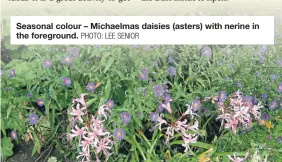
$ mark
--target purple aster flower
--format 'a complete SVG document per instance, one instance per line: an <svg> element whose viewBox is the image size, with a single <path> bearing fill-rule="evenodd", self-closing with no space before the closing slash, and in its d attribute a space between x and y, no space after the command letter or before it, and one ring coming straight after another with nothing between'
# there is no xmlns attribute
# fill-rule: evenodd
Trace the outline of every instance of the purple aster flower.
<svg viewBox="0 0 282 162"><path fill-rule="evenodd" d="M79 52L78 48L74 47L67 49L67 52L73 57L78 57L79 56Z"/></svg>
<svg viewBox="0 0 282 162"><path fill-rule="evenodd" d="M28 116L28 120L30 124L34 125L38 123L39 119L38 115L34 113L33 113Z"/></svg>
<svg viewBox="0 0 282 162"><path fill-rule="evenodd" d="M160 45L155 45L154 48L160 48Z"/></svg>
<svg viewBox="0 0 282 162"><path fill-rule="evenodd" d="M143 48L144 50L148 50L152 48L151 47L150 45L144 45Z"/></svg>
<svg viewBox="0 0 282 162"><path fill-rule="evenodd" d="M138 76L139 79L145 81L149 80L148 79L148 69L144 68L143 68L141 72Z"/></svg>
<svg viewBox="0 0 282 162"><path fill-rule="evenodd" d="M125 131L121 128L117 128L114 132L113 134L115 138L115 139L120 141L124 139L126 135Z"/></svg>
<svg viewBox="0 0 282 162"><path fill-rule="evenodd" d="M267 137L268 140L271 140L271 136L269 134Z"/></svg>
<svg viewBox="0 0 282 162"><path fill-rule="evenodd" d="M238 88L241 87L242 87L242 85L240 81L238 81L237 80L236 85Z"/></svg>
<svg viewBox="0 0 282 162"><path fill-rule="evenodd" d="M43 63L43 66L46 68L50 68L52 65L52 61L49 59L45 59Z"/></svg>
<svg viewBox="0 0 282 162"><path fill-rule="evenodd" d="M258 98L257 100L256 95L253 99L252 103L255 105L258 103Z"/></svg>
<svg viewBox="0 0 282 162"><path fill-rule="evenodd" d="M282 82L278 85L277 90L280 94L281 92L282 94Z"/></svg>
<svg viewBox="0 0 282 162"><path fill-rule="evenodd" d="M131 116L128 112L124 112L122 113L121 114L121 118L123 123L127 125L130 121L131 120Z"/></svg>
<svg viewBox="0 0 282 162"><path fill-rule="evenodd" d="M147 68L142 68L141 72L145 74L148 74L149 72Z"/></svg>
<svg viewBox="0 0 282 162"><path fill-rule="evenodd" d="M106 102L106 106L107 105L109 109L112 109L115 105L113 100L109 100Z"/></svg>
<svg viewBox="0 0 282 162"><path fill-rule="evenodd" d="M1 68L0 72L1 76L0 74L1 78L5 73Z"/></svg>
<svg viewBox="0 0 282 162"><path fill-rule="evenodd" d="M259 77L260 76L260 72L256 72L256 76Z"/></svg>
<svg viewBox="0 0 282 162"><path fill-rule="evenodd" d="M159 114L161 112L163 112L164 108L165 107L161 105L163 104L159 104L158 109Z"/></svg>
<svg viewBox="0 0 282 162"><path fill-rule="evenodd" d="M281 138L277 138L276 141L278 143L282 142L281 141Z"/></svg>
<svg viewBox="0 0 282 162"><path fill-rule="evenodd" d="M164 95L164 90L163 86L159 85L155 85L153 88L155 96L159 97Z"/></svg>
<svg viewBox="0 0 282 162"><path fill-rule="evenodd" d="M206 107L205 109L204 107L203 112L205 115L206 117L207 115L207 117L211 115L209 112L209 111Z"/></svg>
<svg viewBox="0 0 282 162"><path fill-rule="evenodd" d="M70 87L72 83L72 80L71 79L67 77L63 77L62 79L64 87L65 86Z"/></svg>
<svg viewBox="0 0 282 162"><path fill-rule="evenodd" d="M272 110L276 109L278 105L277 101L275 100L271 102L269 106L269 109Z"/></svg>
<svg viewBox="0 0 282 162"><path fill-rule="evenodd" d="M192 105L192 109L195 113L197 111L201 108L201 104L200 100L196 100L194 101L193 101Z"/></svg>
<svg viewBox="0 0 282 162"><path fill-rule="evenodd" d="M169 87L167 81L164 81L163 84L164 90L168 90Z"/></svg>
<svg viewBox="0 0 282 162"><path fill-rule="evenodd" d="M17 138L17 132L13 130L13 131L10 132L10 135L13 140L16 140Z"/></svg>
<svg viewBox="0 0 282 162"><path fill-rule="evenodd" d="M264 63L265 59L265 57L261 56L260 57L260 63Z"/></svg>
<svg viewBox="0 0 282 162"><path fill-rule="evenodd" d="M15 75L15 70L14 69L10 69L9 72L9 78L13 78Z"/></svg>
<svg viewBox="0 0 282 162"><path fill-rule="evenodd" d="M266 100L267 96L268 98L267 94L262 94L262 99L265 100Z"/></svg>
<svg viewBox="0 0 282 162"><path fill-rule="evenodd" d="M270 115L265 113L263 116L263 119L266 120L270 120Z"/></svg>
<svg viewBox="0 0 282 162"><path fill-rule="evenodd" d="M231 78L227 76L226 79L228 81L232 80L231 79Z"/></svg>
<svg viewBox="0 0 282 162"><path fill-rule="evenodd" d="M170 76L172 76L176 75L176 68L172 66L171 66L168 68L168 72Z"/></svg>
<svg viewBox="0 0 282 162"><path fill-rule="evenodd" d="M32 93L28 93L27 96L29 98L31 98L33 96Z"/></svg>
<svg viewBox="0 0 282 162"><path fill-rule="evenodd" d="M164 97L164 102L165 104L170 102L172 99L170 94L165 94Z"/></svg>
<svg viewBox="0 0 282 162"><path fill-rule="evenodd" d="M89 83L88 83L86 87L87 91L91 92L95 92L96 88L96 87L95 83L91 82Z"/></svg>
<svg viewBox="0 0 282 162"><path fill-rule="evenodd" d="M7 90L8 92L9 90L9 92L13 90L13 88L12 87L8 87Z"/></svg>
<svg viewBox="0 0 282 162"><path fill-rule="evenodd" d="M68 55L64 57L63 62L68 65L70 66L72 64L72 60L71 56Z"/></svg>
<svg viewBox="0 0 282 162"><path fill-rule="evenodd" d="M261 47L261 51L263 54L267 51L268 47L267 45L262 45Z"/></svg>
<svg viewBox="0 0 282 162"><path fill-rule="evenodd" d="M158 62L156 61L155 62L154 60L153 65L155 68L158 66Z"/></svg>
<svg viewBox="0 0 282 162"><path fill-rule="evenodd" d="M37 105L41 107L45 104L45 101L41 99L38 99L37 101Z"/></svg>
<svg viewBox="0 0 282 162"><path fill-rule="evenodd" d="M138 48L138 45L131 45L132 48Z"/></svg>
<svg viewBox="0 0 282 162"><path fill-rule="evenodd" d="M220 91L218 95L218 101L220 102L224 102L227 98L227 93L224 91Z"/></svg>
<svg viewBox="0 0 282 162"><path fill-rule="evenodd" d="M170 56L168 59L168 63L173 63L174 61L173 57Z"/></svg>
<svg viewBox="0 0 282 162"><path fill-rule="evenodd" d="M278 77L277 74L272 74L271 79L272 77L272 79L274 82L277 78Z"/></svg>
<svg viewBox="0 0 282 162"><path fill-rule="evenodd" d="M243 102L252 102L253 101L253 97L251 96L244 96L242 99Z"/></svg>
<svg viewBox="0 0 282 162"><path fill-rule="evenodd" d="M211 47L207 46L203 46L200 51L201 56L207 57L211 57L212 55L212 51Z"/></svg>
<svg viewBox="0 0 282 162"><path fill-rule="evenodd" d="M153 122L157 122L158 120L159 114L155 112L151 112L149 116L150 120Z"/></svg>

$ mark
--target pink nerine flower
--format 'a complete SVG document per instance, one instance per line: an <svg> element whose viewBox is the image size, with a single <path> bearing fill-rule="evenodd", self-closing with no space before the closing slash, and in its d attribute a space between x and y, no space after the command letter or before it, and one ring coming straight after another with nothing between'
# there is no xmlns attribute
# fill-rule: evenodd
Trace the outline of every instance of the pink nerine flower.
<svg viewBox="0 0 282 162"><path fill-rule="evenodd" d="M86 114L82 111L86 109L86 107L82 107L81 109L79 104L76 105L76 106L76 110L73 106L72 110L73 111L68 114L75 116L76 116L75 120L77 120L77 119L81 122L83 122L82 118L80 117Z"/></svg>
<svg viewBox="0 0 282 162"><path fill-rule="evenodd" d="M100 152L104 152L103 153L106 157L107 160L110 155L109 150L112 149L112 141L108 138L110 137L107 137L103 139L99 141L99 142L96 149L96 153L99 154Z"/></svg>
<svg viewBox="0 0 282 162"><path fill-rule="evenodd" d="M78 153L80 154L75 158L80 159L81 157L81 161L79 162L91 162L90 157L90 155L88 151L86 150L81 150L83 151Z"/></svg>
<svg viewBox="0 0 282 162"><path fill-rule="evenodd" d="M161 131L161 127L163 124L167 124L167 121L163 119L162 120L162 116L158 116L156 122L157 120L158 125L157 123L151 130L153 130L157 128L155 127L159 127L160 132Z"/></svg>
<svg viewBox="0 0 282 162"><path fill-rule="evenodd" d="M226 129L231 128L235 135L236 133L238 122L238 121L233 115L231 119L229 122L225 123L225 128L228 128Z"/></svg>
<svg viewBox="0 0 282 162"><path fill-rule="evenodd" d="M191 105L186 104L187 108L187 110L182 114L182 118L183 117L187 115L190 115L192 120L194 117L194 115L198 117L199 117L199 115L193 112L192 107Z"/></svg>
<svg viewBox="0 0 282 162"><path fill-rule="evenodd" d="M197 136L194 134L190 134L183 136L183 138L184 143L181 145L185 147L184 153L185 152L187 152L189 148L189 144L192 143L196 143L197 141Z"/></svg>
<svg viewBox="0 0 282 162"><path fill-rule="evenodd" d="M110 107L109 109L107 105L101 105L103 106L99 107L98 112L97 112L99 116L102 116L107 120L108 117L110 112L111 112L111 111Z"/></svg>
<svg viewBox="0 0 282 162"><path fill-rule="evenodd" d="M84 99L87 94L82 94L81 93L80 98L73 100L79 103L84 107L86 107L86 104L85 99Z"/></svg>
<svg viewBox="0 0 282 162"><path fill-rule="evenodd" d="M229 154L228 157L232 162L242 162L246 160L249 155L249 151L248 151L245 156L244 158L237 157L236 154L237 153L234 153L234 157L231 157Z"/></svg>
<svg viewBox="0 0 282 162"><path fill-rule="evenodd" d="M87 128L83 127L81 129L77 126L76 125L74 130L73 128L71 131L72 132L69 136L72 138L78 136L79 136L79 143L81 141L81 137L85 134L86 134L86 133L85 129Z"/></svg>
<svg viewBox="0 0 282 162"><path fill-rule="evenodd" d="M167 110L171 115L172 111L170 103L172 100L173 99L169 99L168 101L160 105L162 107Z"/></svg>

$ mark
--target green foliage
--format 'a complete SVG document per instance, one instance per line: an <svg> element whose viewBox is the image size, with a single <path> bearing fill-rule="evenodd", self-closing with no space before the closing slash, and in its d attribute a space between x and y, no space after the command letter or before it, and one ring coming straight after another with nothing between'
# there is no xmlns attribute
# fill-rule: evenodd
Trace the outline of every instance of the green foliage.
<svg viewBox="0 0 282 162"><path fill-rule="evenodd" d="M277 92L277 85L282 82L282 72L279 62L282 58L281 51L282 51L281 40L277 38L277 44L269 47L262 53L262 46L212 46L213 53L211 57L200 56L200 46L139 46L135 47L129 46L81 46L77 47L69 46L30 46L26 47L12 46L7 43L9 37L5 31L3 36L5 51L13 60L5 61L2 69L5 73L1 78L1 131L8 146L12 146L9 134L11 130L16 130L19 137L33 136L34 146L31 154L40 153L42 148L51 144L64 156L75 158L79 151L76 146L70 144L65 133L70 133L72 128L70 112L73 98L78 98L80 94L87 93L87 104L90 114L96 114L98 108L108 100L113 100L115 105L106 124L107 129L112 132L117 128L123 128L126 132L126 139L116 142L109 161L198 161L201 155L211 149L206 155L212 159L219 159L223 161L228 161L227 155L231 155L235 152L239 152L240 156L244 156L247 150L251 149L254 154L256 149L254 145L262 145L269 149L260 149L268 154L270 159L280 161L281 143L277 143L276 139L282 135L281 121L277 118L281 115L281 109L269 110L269 104L275 99L282 101L281 94ZM217 115L216 106L209 103L203 103L199 113L199 132L203 135L196 143L192 144L190 153L184 153L180 136L176 133L170 144L164 144L164 131L150 131L154 124L149 118L149 114L158 110L159 98L155 96L153 86L166 83L173 99L171 106L174 114L171 118L168 113L164 113L166 119L177 119L187 108L186 104L191 104L198 95L202 101L207 96L216 96L220 90L224 90L229 94L240 89L245 95L256 96L264 106L261 112L269 114L274 127L269 130L264 125L254 125L250 132L246 131L235 135L227 130L219 131L220 124L215 119ZM120 116L122 112L129 112L132 117L128 125L123 124ZM147 82L137 79L143 68L147 68L149 73ZM40 119L34 126L30 124L28 117L31 113L36 113ZM91 82L99 85L94 92L88 92L86 86ZM170 76L167 69L171 66L176 67L176 76ZM72 56L71 66L66 65L63 61L68 54ZM52 60L52 65L49 69L43 66L45 58ZM69 77L72 82L70 86L63 85L63 77ZM6 158L12 155L12 147L4 148ZM14 69L16 74L13 78L9 78L9 69ZM41 108L36 102L40 98L46 102ZM78 49L78 56L74 56L69 49ZM267 100L262 101L261 94L268 94ZM278 76L276 80L272 80L272 73ZM266 139L270 132L272 140ZM174 61L167 61L172 57ZM155 60L158 65L154 65ZM248 142L253 139L253 143ZM29 92L32 96L28 97Z"/></svg>
<svg viewBox="0 0 282 162"><path fill-rule="evenodd" d="M14 145L11 141L11 139L7 137L3 137L5 138L1 138L1 158L5 160L6 158L12 156L13 154L13 150L12 150L14 146Z"/></svg>

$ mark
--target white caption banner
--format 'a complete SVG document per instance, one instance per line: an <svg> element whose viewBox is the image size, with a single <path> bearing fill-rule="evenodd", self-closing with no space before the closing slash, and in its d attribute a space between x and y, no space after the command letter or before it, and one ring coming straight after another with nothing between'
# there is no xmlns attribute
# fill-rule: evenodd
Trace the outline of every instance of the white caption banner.
<svg viewBox="0 0 282 162"><path fill-rule="evenodd" d="M97 44L113 45L132 44L136 45L141 44L274 44L274 16L11 16L11 44L23 44L27 45L34 44Z"/></svg>

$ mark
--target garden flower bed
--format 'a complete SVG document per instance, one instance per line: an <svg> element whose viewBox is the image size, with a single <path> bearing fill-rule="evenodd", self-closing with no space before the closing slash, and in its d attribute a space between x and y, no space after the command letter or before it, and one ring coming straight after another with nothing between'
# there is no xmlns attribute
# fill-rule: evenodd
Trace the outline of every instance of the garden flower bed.
<svg viewBox="0 0 282 162"><path fill-rule="evenodd" d="M215 161L231 161L235 162L248 161L282 161L282 123L281 119L282 109L282 53L281 38L277 37L277 44L273 46L165 46L158 45L127 46L27 46L3 49L3 55L1 73L1 153L3 159L9 161L46 161L50 162L63 161L168 161L198 161L202 162ZM13 50L22 51L18 55L14 55Z"/></svg>

